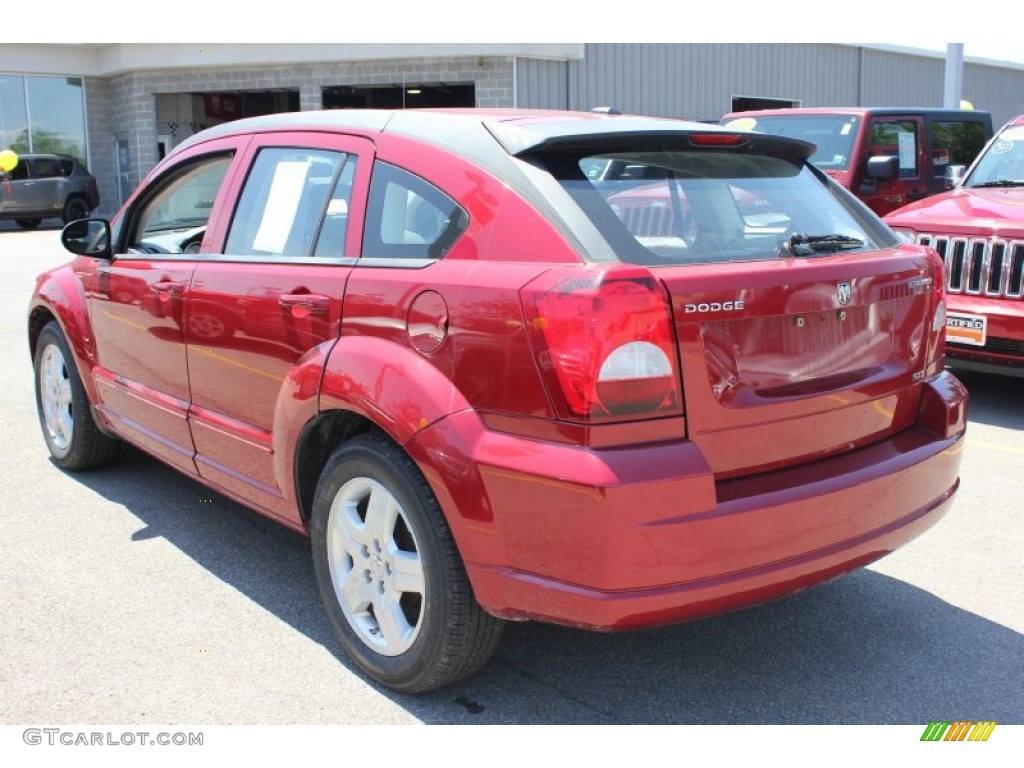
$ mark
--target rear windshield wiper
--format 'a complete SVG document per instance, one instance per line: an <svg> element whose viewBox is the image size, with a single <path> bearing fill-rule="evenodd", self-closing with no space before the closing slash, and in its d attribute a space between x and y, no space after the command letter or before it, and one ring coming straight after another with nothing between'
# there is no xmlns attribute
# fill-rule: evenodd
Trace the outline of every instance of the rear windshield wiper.
<svg viewBox="0 0 1024 768"><path fill-rule="evenodd" d="M999 187L1017 187L1024 186L1024 180L999 179L991 181L983 182L971 185L972 188Z"/></svg>
<svg viewBox="0 0 1024 768"><path fill-rule="evenodd" d="M860 239L838 234L816 235L809 235L797 232L783 242L780 252L780 256L810 256L822 253L833 253L839 251L859 248L864 245L864 241Z"/></svg>

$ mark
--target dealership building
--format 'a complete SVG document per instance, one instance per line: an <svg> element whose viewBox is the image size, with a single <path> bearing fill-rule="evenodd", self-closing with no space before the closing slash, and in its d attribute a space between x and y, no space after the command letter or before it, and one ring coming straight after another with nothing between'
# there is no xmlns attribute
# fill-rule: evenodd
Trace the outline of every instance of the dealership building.
<svg viewBox="0 0 1024 768"><path fill-rule="evenodd" d="M230 120L276 112L344 108L505 107L580 109L611 105L625 112L713 121L732 110L794 106L940 107L943 101L945 64L943 53L874 45L832 44L691 44L687 43L367 44L160 44L0 44L0 150L72 153L83 159L98 179L103 200L98 214L110 215L166 152L199 130ZM962 97L992 114L996 126L1020 112L1024 103L1024 66L968 57L962 73Z"/></svg>

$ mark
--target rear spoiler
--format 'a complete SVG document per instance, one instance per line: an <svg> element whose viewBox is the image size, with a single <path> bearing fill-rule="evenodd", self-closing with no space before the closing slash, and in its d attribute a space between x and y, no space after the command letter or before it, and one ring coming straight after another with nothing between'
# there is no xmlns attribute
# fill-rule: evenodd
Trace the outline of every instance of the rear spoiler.
<svg viewBox="0 0 1024 768"><path fill-rule="evenodd" d="M588 150L687 149L712 145L717 149L769 154L800 163L805 162L817 148L811 143L796 139L752 132L731 130L720 126L674 120L624 116L588 120L542 121L525 125L498 121L484 121L483 126L511 156L524 157L562 150ZM715 136L725 140L728 136L744 137L733 143L717 143Z"/></svg>

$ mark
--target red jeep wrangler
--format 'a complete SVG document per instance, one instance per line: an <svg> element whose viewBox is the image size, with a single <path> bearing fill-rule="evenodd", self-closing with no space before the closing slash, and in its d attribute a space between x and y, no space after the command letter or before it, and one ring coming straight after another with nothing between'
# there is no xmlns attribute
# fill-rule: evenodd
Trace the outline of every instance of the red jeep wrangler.
<svg viewBox="0 0 1024 768"><path fill-rule="evenodd" d="M964 178L963 167L950 168L955 188L944 194L905 207L887 216L885 220L907 240L934 247L944 259L948 309L946 350L952 366L1024 376L1024 186L1024 116L1019 116L1005 125L985 149Z"/></svg>
<svg viewBox="0 0 1024 768"><path fill-rule="evenodd" d="M813 143L817 148L810 161L856 195L881 217L911 202L948 190L945 180L947 168L956 165L969 166L993 134L991 115L983 111L912 108L795 108L730 113L721 119L727 127L795 137Z"/></svg>

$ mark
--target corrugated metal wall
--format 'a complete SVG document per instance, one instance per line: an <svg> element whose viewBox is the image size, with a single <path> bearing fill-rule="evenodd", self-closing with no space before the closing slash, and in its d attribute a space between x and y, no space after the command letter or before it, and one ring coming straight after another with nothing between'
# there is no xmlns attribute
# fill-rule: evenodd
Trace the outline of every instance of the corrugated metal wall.
<svg viewBox="0 0 1024 768"><path fill-rule="evenodd" d="M586 43L584 59L576 61L517 60L517 104L522 107L588 109L597 106L616 106L625 112L714 120L731 110L733 97L742 96L793 100L804 106L943 106L944 59L843 45L825 44L668 44ZM964 74L963 95L979 109L991 111L997 125L1024 110L1024 70L967 63Z"/></svg>
<svg viewBox="0 0 1024 768"><path fill-rule="evenodd" d="M984 109L991 112L997 128L1011 118L1024 113L1024 70L992 67L974 64L965 64L962 93L964 98L970 101L978 109Z"/></svg>
<svg viewBox="0 0 1024 768"><path fill-rule="evenodd" d="M864 49L863 85L863 102L859 106L900 107L942 107L944 83L944 60L868 49ZM821 106L837 105L826 103Z"/></svg>

